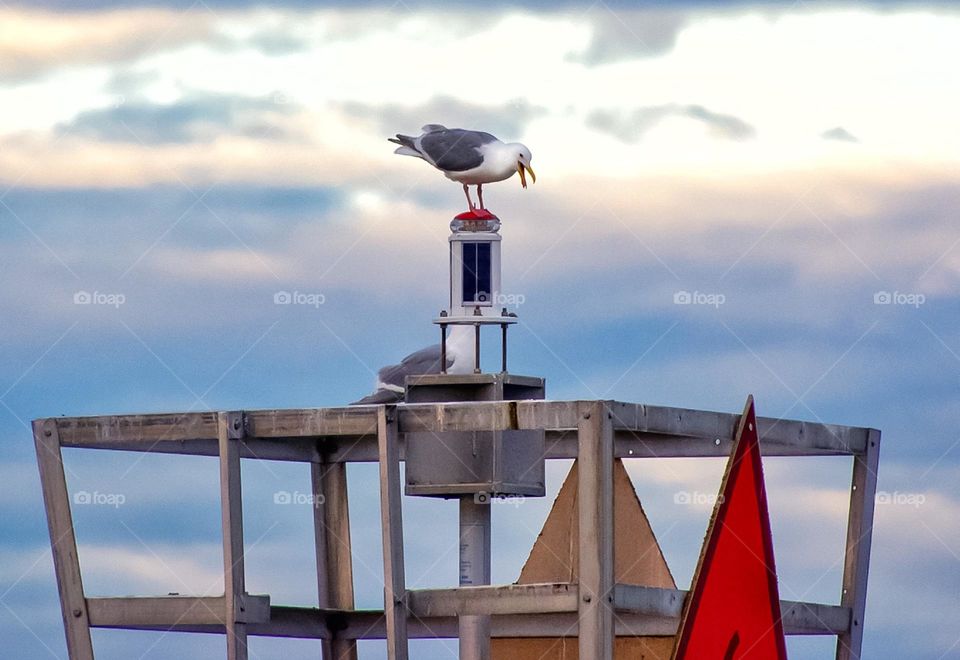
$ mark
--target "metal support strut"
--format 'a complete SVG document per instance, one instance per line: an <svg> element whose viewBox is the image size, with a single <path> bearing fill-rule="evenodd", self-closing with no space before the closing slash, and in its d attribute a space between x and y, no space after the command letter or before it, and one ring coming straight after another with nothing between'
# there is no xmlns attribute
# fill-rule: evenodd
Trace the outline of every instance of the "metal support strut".
<svg viewBox="0 0 960 660"><path fill-rule="evenodd" d="M502 356L501 373L507 373L507 337L508 323L501 323L502 339Z"/></svg>
<svg viewBox="0 0 960 660"><path fill-rule="evenodd" d="M447 337L446 324L440 323L441 335L440 370L441 374L447 374L446 357L446 349Z"/></svg>
<svg viewBox="0 0 960 660"><path fill-rule="evenodd" d="M475 364L474 373L481 374L480 361L480 332L481 324L476 322L475 327Z"/></svg>
<svg viewBox="0 0 960 660"><path fill-rule="evenodd" d="M460 528L460 586L476 586L489 585L491 578L491 507L488 501L492 494L465 495L460 498L459 524ZM459 660L490 660L490 617L482 615L464 615L459 617Z"/></svg>

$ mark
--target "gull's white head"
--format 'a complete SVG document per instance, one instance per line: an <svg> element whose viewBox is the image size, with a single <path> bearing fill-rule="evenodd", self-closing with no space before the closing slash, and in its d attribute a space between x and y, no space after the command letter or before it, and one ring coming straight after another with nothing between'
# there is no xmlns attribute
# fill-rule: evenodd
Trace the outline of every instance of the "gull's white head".
<svg viewBox="0 0 960 660"><path fill-rule="evenodd" d="M527 188L526 173L529 172L532 182L536 183L536 176L534 171L531 166L532 155L529 149L524 145L520 143L510 143L506 146L511 149L515 160L515 165L516 169L519 174L523 188Z"/></svg>

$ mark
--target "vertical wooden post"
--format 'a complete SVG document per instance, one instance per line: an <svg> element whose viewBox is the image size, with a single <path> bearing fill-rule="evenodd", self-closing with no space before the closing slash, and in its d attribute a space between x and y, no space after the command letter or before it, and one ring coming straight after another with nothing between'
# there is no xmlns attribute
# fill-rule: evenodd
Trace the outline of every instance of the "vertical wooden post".
<svg viewBox="0 0 960 660"><path fill-rule="evenodd" d="M225 622L228 660L247 660L247 633L244 612L245 582L241 487L241 473L239 443L244 433L243 412L222 412L217 415L220 466L221 506L223 545L225 600Z"/></svg>
<svg viewBox="0 0 960 660"><path fill-rule="evenodd" d="M841 605L851 609L850 632L838 636L836 655L837 660L859 660L861 653L868 573L872 536L880 445L880 431L870 430L864 454L854 456L844 569L842 585Z"/></svg>
<svg viewBox="0 0 960 660"><path fill-rule="evenodd" d="M613 438L612 415L603 401L586 403L581 406L578 425L578 448L579 571L579 658L594 660L612 660L614 640L613 606L614 568L613 521Z"/></svg>
<svg viewBox="0 0 960 660"><path fill-rule="evenodd" d="M330 582L329 578L326 521L326 504L323 486L323 469L324 465L318 462L310 463L313 503L314 529L318 594L318 608L323 609L330 608ZM328 660L333 657L332 641L324 639L321 643L321 660Z"/></svg>
<svg viewBox="0 0 960 660"><path fill-rule="evenodd" d="M317 557L319 608L354 609L354 599L346 463L311 463L312 491L317 498L314 507L314 526ZM343 639L322 642L323 660L357 660L356 641Z"/></svg>
<svg viewBox="0 0 960 660"><path fill-rule="evenodd" d="M386 624L388 660L407 660L408 656L406 592L405 585L399 449L397 427L396 410L395 406L380 406L378 410L378 441L379 451L380 497L384 566L384 608Z"/></svg>
<svg viewBox="0 0 960 660"><path fill-rule="evenodd" d="M51 543L54 566L61 603L68 655L71 660L94 660L87 609L82 584L77 548L57 426L55 420L33 421L34 440Z"/></svg>

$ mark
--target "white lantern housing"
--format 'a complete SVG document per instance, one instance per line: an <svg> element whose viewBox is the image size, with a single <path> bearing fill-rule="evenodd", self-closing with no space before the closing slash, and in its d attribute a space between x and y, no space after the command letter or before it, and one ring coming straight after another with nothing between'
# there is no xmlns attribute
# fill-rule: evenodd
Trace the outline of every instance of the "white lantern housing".
<svg viewBox="0 0 960 660"><path fill-rule="evenodd" d="M480 329L482 325L500 325L502 330L502 372L506 372L506 340L507 326L517 322L516 315L508 312L501 304L503 300L501 293L501 237L499 233L500 221L493 216L482 219L465 219L457 216L451 223L451 234L449 238L449 289L450 293L448 307L433 321L442 327L442 350L445 364L447 327L451 325L470 325L475 327L474 373L480 373Z"/></svg>

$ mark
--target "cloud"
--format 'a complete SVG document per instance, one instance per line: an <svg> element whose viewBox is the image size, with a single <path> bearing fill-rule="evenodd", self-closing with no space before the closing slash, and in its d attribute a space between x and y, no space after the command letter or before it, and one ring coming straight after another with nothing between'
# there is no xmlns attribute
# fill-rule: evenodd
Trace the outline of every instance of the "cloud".
<svg viewBox="0 0 960 660"><path fill-rule="evenodd" d="M202 189L216 182L251 183L291 187L328 181L337 186L358 179L371 178L371 161L391 155L383 137L371 131L357 131L340 113L291 111L280 105L259 110L244 109L241 101L239 107L215 110L214 117L219 123L209 121L188 103L155 110L137 103L133 112L121 108L94 111L78 121L76 133L68 123L58 127L59 138L42 132L23 132L0 136L0 178L26 186L119 188L186 182L194 189ZM128 131L117 118L134 122Z"/></svg>
<svg viewBox="0 0 960 660"><path fill-rule="evenodd" d="M737 141L743 141L754 137L756 132L753 126L742 119L733 115L715 112L701 105L665 104L667 105L640 107L632 111L604 110L596 110L587 117L587 125L608 133L625 142L636 143L649 131L666 118L673 117L680 117L692 119L706 126L710 134L715 137Z"/></svg>
<svg viewBox="0 0 960 660"><path fill-rule="evenodd" d="M548 114L547 108L534 105L522 98L503 104L486 105L464 101L448 96L438 96L425 103L411 105L389 104L375 105L352 102L343 103L340 107L348 114L373 121L385 136L400 133L419 134L420 127L429 123L439 123L451 128L458 127L488 131L507 141L511 140L522 134L525 124L534 118Z"/></svg>
<svg viewBox="0 0 960 660"><path fill-rule="evenodd" d="M188 9L197 4L192 0L6 0L10 6L36 7L58 10L94 10L135 6L163 7L173 9ZM340 7L390 7L394 4L388 0L317 0L279 0L271 5L293 8ZM612 7L660 6L666 4L680 6L710 6L729 4L718 0L671 0L667 2L651 0L611 0L607 4ZM521 6L532 9L545 10L554 9L558 6L576 6L575 0L564 0L559 3L546 0L528 0L524 2L517 2L513 0L495 0L489 6L500 7ZM263 6L262 0L207 0L204 4L214 8L249 8ZM405 8L418 9L428 7L437 7L439 3L429 0L407 0L404 4ZM739 0L744 4L753 4L757 0Z"/></svg>
<svg viewBox="0 0 960 660"><path fill-rule="evenodd" d="M162 105L142 101L124 102L113 107L84 111L69 122L57 127L56 131L59 136L68 135L100 141L153 144L168 144L207 143L225 134L232 134L258 139L274 140L294 138L277 119L294 112L294 107L269 98L255 98L239 96L201 94L174 103Z"/></svg>
<svg viewBox="0 0 960 660"><path fill-rule="evenodd" d="M215 16L198 12L178 14L163 10L146 8L120 11L60 14L36 11L36 3L29 3L30 12L0 8L0 22L5 28L0 34L0 65L6 83L34 77L62 67L123 62L176 46L204 41L212 36ZM78 9L75 3L70 2L63 8Z"/></svg>
<svg viewBox="0 0 960 660"><path fill-rule="evenodd" d="M859 143L861 141L846 129L840 126L822 132L820 137L826 140L831 140L855 143Z"/></svg>
<svg viewBox="0 0 960 660"><path fill-rule="evenodd" d="M250 44L266 55L284 55L309 49L309 42L304 38L289 34L286 30L277 29L275 30L264 30L256 33L249 38L246 43Z"/></svg>
<svg viewBox="0 0 960 660"><path fill-rule="evenodd" d="M686 13L657 8L644 11L613 10L605 3L594 4L586 18L591 24L590 41L584 50L570 56L569 60L592 66L641 57L652 57L667 53L673 49L679 34L689 18Z"/></svg>

